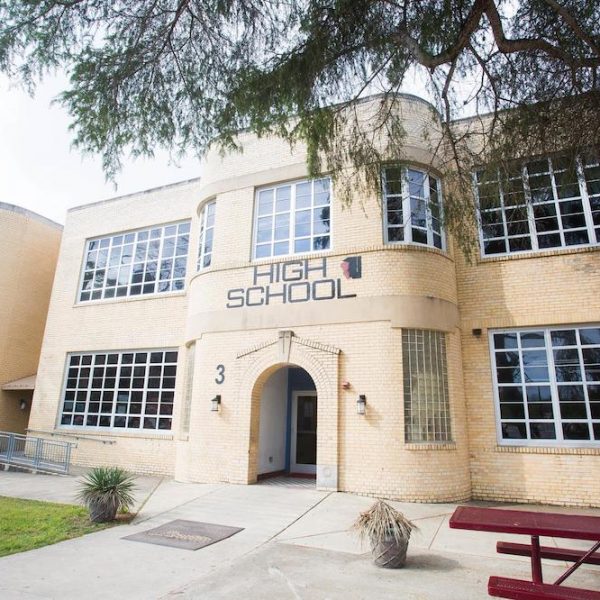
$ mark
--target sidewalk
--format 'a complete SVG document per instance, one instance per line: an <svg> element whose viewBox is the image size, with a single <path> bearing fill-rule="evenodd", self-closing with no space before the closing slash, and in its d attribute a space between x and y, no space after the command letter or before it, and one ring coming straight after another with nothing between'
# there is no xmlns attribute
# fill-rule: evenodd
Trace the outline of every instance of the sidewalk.
<svg viewBox="0 0 600 600"><path fill-rule="evenodd" d="M374 501L370 498L342 493L329 493L303 488L217 484L185 484L148 478L145 491L158 483L133 523L28 552L0 559L0 597L4 599L59 599L103 598L152 599L156 598L213 599L321 599L482 600L487 598L487 580L490 574L529 578L529 559L499 555L494 551L498 535L448 529L448 520L456 505L392 503L420 526L411 541L406 569L395 571L374 568L367 551L347 529L358 514ZM124 540L124 536L154 528L177 518L245 528L231 538L196 551L190 551ZM0 473L0 495L21 488L38 495L43 492L27 479L6 481L5 476L24 475ZM573 577L573 584L600 590L600 569L587 567ZM58 488L71 486L55 481L40 480L54 499L59 495ZM561 571L560 566L547 564L544 568L549 577ZM600 514L598 510L566 511ZM509 541L518 537L507 535L501 538ZM550 538L544 544L555 544Z"/></svg>

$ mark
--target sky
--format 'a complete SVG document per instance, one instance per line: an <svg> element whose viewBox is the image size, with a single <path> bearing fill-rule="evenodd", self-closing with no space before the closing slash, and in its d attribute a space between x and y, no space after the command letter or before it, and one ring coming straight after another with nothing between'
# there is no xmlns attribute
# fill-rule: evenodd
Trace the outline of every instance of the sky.
<svg viewBox="0 0 600 600"><path fill-rule="evenodd" d="M71 148L73 133L69 131L69 114L51 101L65 88L65 79L59 77L47 78L37 89L33 99L25 90L10 85L6 78L0 77L0 202L17 205L31 210L63 225L68 208L116 196L143 190L200 176L199 161L192 156L182 159L177 165L170 163L168 153L158 153L154 160L125 161L123 169L116 179L117 188L112 182L106 182L99 157L82 157L80 151Z"/></svg>
<svg viewBox="0 0 600 600"><path fill-rule="evenodd" d="M0 202L17 205L31 210L63 225L67 209L104 199L153 188L201 176L199 161L192 154L173 164L166 152L157 152L154 159L124 160L122 171L117 175L115 183L106 181L102 169L100 157L82 157L80 151L72 148L73 133L69 131L70 116L64 109L53 101L68 84L65 76L48 77L37 87L33 98L22 88L10 84L6 77L0 75ZM423 96L427 95L422 81L415 75L407 78L403 91Z"/></svg>

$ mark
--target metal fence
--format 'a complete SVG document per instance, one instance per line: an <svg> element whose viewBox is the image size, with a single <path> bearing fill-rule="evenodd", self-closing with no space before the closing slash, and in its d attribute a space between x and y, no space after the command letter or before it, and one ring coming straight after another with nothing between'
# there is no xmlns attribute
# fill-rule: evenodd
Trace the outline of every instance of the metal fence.
<svg viewBox="0 0 600 600"><path fill-rule="evenodd" d="M7 432L0 432L0 464L12 465L36 470L67 474L69 470L72 447L76 445L70 442L58 441Z"/></svg>

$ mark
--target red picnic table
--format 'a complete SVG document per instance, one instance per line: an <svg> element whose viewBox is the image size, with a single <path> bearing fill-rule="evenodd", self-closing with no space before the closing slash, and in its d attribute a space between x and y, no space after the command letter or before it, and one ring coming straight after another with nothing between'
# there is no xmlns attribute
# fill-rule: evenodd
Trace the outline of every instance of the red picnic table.
<svg viewBox="0 0 600 600"><path fill-rule="evenodd" d="M584 563L600 565L600 553L596 552L600 546L600 517L592 516L472 507L461 506L456 509L449 522L450 528L502 533L518 534L531 536L531 545L505 542L497 542L498 553L531 556L532 581L527 581L491 576L488 583L488 591L491 596L520 600L541 600L545 599L576 600L600 600L600 591L587 590L560 585ZM589 551L540 546L539 536L594 541ZM543 583L541 558L570 562L574 563L553 584Z"/></svg>

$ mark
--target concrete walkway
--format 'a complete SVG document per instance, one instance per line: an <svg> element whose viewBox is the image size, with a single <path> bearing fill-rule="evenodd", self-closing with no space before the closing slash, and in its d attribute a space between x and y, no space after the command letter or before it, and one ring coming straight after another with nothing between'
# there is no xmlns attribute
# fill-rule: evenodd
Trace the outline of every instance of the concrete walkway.
<svg viewBox="0 0 600 600"><path fill-rule="evenodd" d="M190 484L147 478L139 494L140 513L132 524L112 528L80 538L0 559L0 599L65 599L100 598L155 599L324 599L481 600L487 598L486 585L490 574L529 578L529 560L495 554L497 535L448 529L448 520L456 505L392 503L420 526L411 540L407 568L393 572L373 567L368 552L347 529L360 511L371 505L373 499L349 494L319 492L313 489L266 486ZM154 528L177 518L245 528L240 534L195 552L124 540L124 536ZM22 488L24 497L42 497L45 489L49 499L60 498L60 488L72 490L74 483L70 479L0 472L0 495L15 495ZM600 568L585 567L571 579L573 584L600 590ZM546 577L558 576L561 566L547 564L544 568ZM577 511L600 515L600 510ZM548 539L542 542L553 546L556 540ZM518 539L507 534L502 540Z"/></svg>

